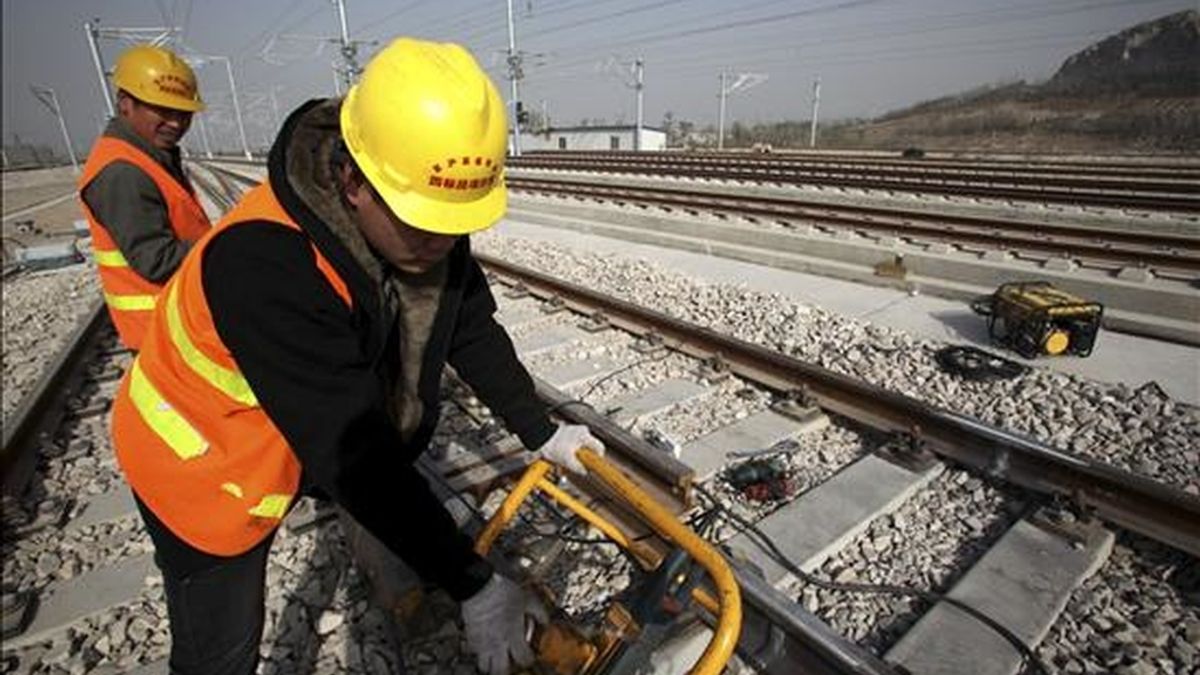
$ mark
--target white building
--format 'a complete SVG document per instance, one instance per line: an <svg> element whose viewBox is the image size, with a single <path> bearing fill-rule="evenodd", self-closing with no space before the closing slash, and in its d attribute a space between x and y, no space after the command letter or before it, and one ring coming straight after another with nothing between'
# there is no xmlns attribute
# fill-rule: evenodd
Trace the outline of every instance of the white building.
<svg viewBox="0 0 1200 675"><path fill-rule="evenodd" d="M572 150L576 151L635 150L635 125L628 126L599 126L551 128L543 132L521 134L521 151L542 150ZM642 126L641 150L653 151L664 150L666 146L666 132L661 129Z"/></svg>

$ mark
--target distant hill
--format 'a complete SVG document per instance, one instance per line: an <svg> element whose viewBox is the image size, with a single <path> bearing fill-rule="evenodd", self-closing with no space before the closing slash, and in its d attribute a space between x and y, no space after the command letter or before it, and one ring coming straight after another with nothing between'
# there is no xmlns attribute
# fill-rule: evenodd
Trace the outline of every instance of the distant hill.
<svg viewBox="0 0 1200 675"><path fill-rule="evenodd" d="M823 147L970 149L1005 151L1117 152L1138 151L1171 152L1200 152L1200 12L1188 10L1134 26L1071 55L1048 81L1040 84L1017 82L989 86L926 102L888 113L872 121L836 124L821 131Z"/></svg>
<svg viewBox="0 0 1200 675"><path fill-rule="evenodd" d="M1200 13L1192 9L1135 26L1089 47L1069 57L1044 87L1048 91L1084 96L1135 93L1147 95L1200 96Z"/></svg>

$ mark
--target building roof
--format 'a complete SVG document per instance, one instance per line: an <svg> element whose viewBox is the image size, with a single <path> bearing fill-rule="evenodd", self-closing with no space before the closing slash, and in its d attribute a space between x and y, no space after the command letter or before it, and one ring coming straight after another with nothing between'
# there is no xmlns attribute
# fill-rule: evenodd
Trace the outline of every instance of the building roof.
<svg viewBox="0 0 1200 675"><path fill-rule="evenodd" d="M636 125L602 125L598 126L581 126L559 127L551 127L544 132L541 131L529 132L535 134L573 132L602 132L623 131L630 132L635 131ZM665 133L664 129L643 124L642 129L646 131L653 131L661 133Z"/></svg>

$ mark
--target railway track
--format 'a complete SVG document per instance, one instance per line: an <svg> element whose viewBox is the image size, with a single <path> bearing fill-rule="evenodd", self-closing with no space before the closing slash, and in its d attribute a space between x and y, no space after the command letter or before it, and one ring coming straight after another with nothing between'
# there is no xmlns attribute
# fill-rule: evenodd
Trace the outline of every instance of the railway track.
<svg viewBox="0 0 1200 675"><path fill-rule="evenodd" d="M993 171L1023 174L1055 174L1176 179L1200 178L1200 165L1193 158L1181 157L1175 160L1130 156L1126 157L1076 158L1059 156L1015 157L940 153L918 158L907 158L879 153L786 151L775 153L761 153L750 151L649 151L645 154L660 157L723 160L731 157L736 160L808 165L863 166L906 169L949 168L966 173L973 171ZM602 158L613 156L613 151L585 151L535 150L526 152L523 156L534 157Z"/></svg>
<svg viewBox="0 0 1200 675"><path fill-rule="evenodd" d="M817 202L800 199L740 194L733 190L719 193L695 189L641 185L617 185L573 179L556 180L513 176L506 180L512 189L530 193L662 207L684 211L718 213L798 225L813 225L831 232L842 230L894 237L918 244L942 244L982 250L1005 250L1035 260L1066 258L1087 266L1116 271L1127 267L1149 267L1162 276L1192 278L1200 271L1200 237L1130 231L1085 229L1075 226L1059 226L1006 219L931 213L925 210L887 208Z"/></svg>
<svg viewBox="0 0 1200 675"><path fill-rule="evenodd" d="M620 461L713 540L738 548L749 558L735 563L747 616L742 631L741 660L760 672L885 673L899 662L921 673L937 644L993 646L1011 666L1050 629L1075 585L1097 566L1103 575L1115 528L1119 537L1149 536L1188 553L1157 552L1168 561L1191 560L1200 552L1200 499L1179 490L981 423L752 344L485 256L501 306L499 315L539 383L539 394L564 417L592 425ZM161 666L166 642L163 609L155 606L147 541L121 489L103 428L115 372L127 364L128 354L101 346L85 353L83 371L100 375L74 396L79 406L47 437L72 440L42 459L36 483L21 493L29 518L5 528L6 619L31 606L32 625L5 645L6 672L49 672L57 666L125 672ZM268 578L275 580L268 608L268 672L371 672L403 660L418 672L446 672L447 663L464 663L454 631L391 654L376 612L362 607L363 583L351 571L336 522L299 515L277 542ZM451 383L448 392L456 403L422 468L467 522L487 514L490 502L479 498L526 463L485 410ZM551 534L532 524L514 540L531 570L541 570L564 604L581 616L597 608L596 585L618 588L637 577L609 549L575 536L570 523L555 519ZM801 496L757 502L734 488L729 478L750 459L729 454L764 451L781 460ZM1040 615L1014 618L1005 603L970 591L987 587L986 570L997 565L1015 580L1044 574L1047 603ZM1000 632L966 618L955 621L966 635L940 628L958 597L1010 627ZM888 599L866 612L865 624L846 619L844 598L862 598L869 584L872 597ZM217 171L197 182L222 191L215 199L230 199L243 181ZM953 555L930 558L922 568L889 553L943 547L948 541ZM1033 543L1052 573L1012 551ZM54 616L75 591L92 604ZM1049 671L1068 670L1057 654L1039 653ZM780 549L763 551L757 529ZM96 591L105 574L114 593ZM538 515L562 519L543 505ZM340 644L352 625L361 632ZM889 550L864 551L886 540ZM1020 582L1009 593L1029 592Z"/></svg>
<svg viewBox="0 0 1200 675"><path fill-rule="evenodd" d="M1099 207L1175 211L1190 213L1200 211L1200 170L1194 166L1170 167L1091 167L1085 164L1029 165L983 161L963 162L848 159L835 157L662 152L630 153L568 152L543 152L524 155L511 161L512 168L589 172L602 172L818 186L847 186L875 190L895 190L950 195L1046 202Z"/></svg>

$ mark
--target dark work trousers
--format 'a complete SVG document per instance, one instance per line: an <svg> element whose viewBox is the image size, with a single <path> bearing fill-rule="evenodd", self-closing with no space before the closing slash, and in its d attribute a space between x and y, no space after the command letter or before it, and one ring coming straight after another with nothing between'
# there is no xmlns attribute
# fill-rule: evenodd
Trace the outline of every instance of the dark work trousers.
<svg viewBox="0 0 1200 675"><path fill-rule="evenodd" d="M172 643L169 662L170 675L253 675L257 666L265 612L265 575L267 558L274 533L245 554L229 557L215 556L199 551L173 534L135 495L136 502L156 549L155 561L163 575Z"/></svg>

